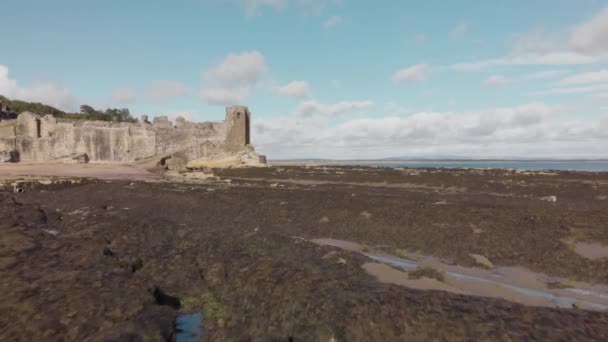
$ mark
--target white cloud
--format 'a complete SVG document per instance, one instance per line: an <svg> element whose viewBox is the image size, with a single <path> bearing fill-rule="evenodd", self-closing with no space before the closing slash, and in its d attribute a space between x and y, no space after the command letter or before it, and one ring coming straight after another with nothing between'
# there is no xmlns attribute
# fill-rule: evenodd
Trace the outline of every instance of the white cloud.
<svg viewBox="0 0 608 342"><path fill-rule="evenodd" d="M470 28L468 24L466 23L459 23L450 33L450 38L453 40L461 40L468 33Z"/></svg>
<svg viewBox="0 0 608 342"><path fill-rule="evenodd" d="M597 93L599 94L594 94L591 96L597 99L602 99L600 100L608 99L608 93Z"/></svg>
<svg viewBox="0 0 608 342"><path fill-rule="evenodd" d="M182 82L170 80L161 80L153 83L148 92L148 94L153 101L162 102L174 97L182 97L188 95L190 92L190 88Z"/></svg>
<svg viewBox="0 0 608 342"><path fill-rule="evenodd" d="M10 97L15 95L18 91L17 81L9 78L9 68L3 65L0 65L0 93L4 94Z"/></svg>
<svg viewBox="0 0 608 342"><path fill-rule="evenodd" d="M418 65L411 66L407 68L401 69L394 73L393 77L393 81L400 83L407 82L413 82L425 80L427 78L428 64L416 64Z"/></svg>
<svg viewBox="0 0 608 342"><path fill-rule="evenodd" d="M511 43L512 47L510 52L504 57L454 64L450 67L456 70L468 71L485 69L498 66L523 65L581 65L598 63L608 60L608 6L588 20L568 30L566 35L560 32L552 33L539 29L523 34L515 35Z"/></svg>
<svg viewBox="0 0 608 342"><path fill-rule="evenodd" d="M343 22L343 18L340 16L332 16L332 17L325 21L323 25L323 27L327 30L331 29L335 27Z"/></svg>
<svg viewBox="0 0 608 342"><path fill-rule="evenodd" d="M208 104L213 105L221 105L225 106L238 105L242 105L247 98L249 97L250 93L250 89L247 87L233 87L229 88L219 87L213 87L209 88L206 88L201 91L201 96Z"/></svg>
<svg viewBox="0 0 608 342"><path fill-rule="evenodd" d="M78 107L78 100L70 92L67 88L60 84L52 82L42 81L36 82L29 86L24 87L19 85L15 79L11 79L9 75L9 68L0 64L0 94L12 99L17 99L27 101L31 101L44 103L66 111L76 111Z"/></svg>
<svg viewBox="0 0 608 342"><path fill-rule="evenodd" d="M608 90L608 83L606 84L599 84L583 86L575 87L559 87L535 93L535 95L561 94L575 94L590 93Z"/></svg>
<svg viewBox="0 0 608 342"><path fill-rule="evenodd" d="M574 50L585 54L597 56L605 56L608 52L608 7L605 8L589 20L574 28L571 32L569 43L569 46Z"/></svg>
<svg viewBox="0 0 608 342"><path fill-rule="evenodd" d="M486 85L493 86L501 86L510 83L509 79L502 75L492 75L482 82Z"/></svg>
<svg viewBox="0 0 608 342"><path fill-rule="evenodd" d="M487 69L493 67L503 66L544 65L552 65L556 66L563 65L578 65L591 64L597 62L595 58L572 52L552 52L548 53L530 53L522 55L511 55L501 58L453 64L451 68L455 70L466 71L473 71Z"/></svg>
<svg viewBox="0 0 608 342"><path fill-rule="evenodd" d="M608 82L608 70L599 70L601 71L587 72L581 73L570 76L559 81L558 84L563 85L570 85L591 83L595 83Z"/></svg>
<svg viewBox="0 0 608 342"><path fill-rule="evenodd" d="M370 100L360 101L346 101L330 104L324 104L314 100L301 102L296 111L297 116L311 116L315 114L322 114L328 116L337 116L350 111L354 111L371 108L375 104Z"/></svg>
<svg viewBox="0 0 608 342"><path fill-rule="evenodd" d="M534 54L541 54L559 51L561 48L563 38L558 34L548 32L543 29L535 29L525 33L514 34L510 39L512 53L517 55Z"/></svg>
<svg viewBox="0 0 608 342"><path fill-rule="evenodd" d="M548 79L558 77L570 73L570 71L569 70L561 69L555 69L553 70L548 70L530 73L521 77L522 80L526 81L535 80Z"/></svg>
<svg viewBox="0 0 608 342"><path fill-rule="evenodd" d="M258 150L272 158L302 158L309 157L332 158L378 158L409 155L428 156L441 155L490 156L536 156L555 157L608 156L608 152L604 147L608 141L608 117L598 117L585 120L567 120L568 114L580 112L579 108L553 106L542 103L532 103L514 107L498 108L467 112L421 112L406 116L386 116L374 118L359 118L345 117L345 121L333 126L328 116L316 115L262 119L253 120L252 140Z"/></svg>
<svg viewBox="0 0 608 342"><path fill-rule="evenodd" d="M306 97L310 96L310 88L309 84L305 81L293 81L285 85L274 88L278 94L283 96L300 97Z"/></svg>
<svg viewBox="0 0 608 342"><path fill-rule="evenodd" d="M205 86L201 93L202 98L210 104L217 105L230 105L246 100L250 94L253 87L262 80L268 69L266 65L264 56L259 51L252 51L236 54L229 54L217 65L204 73Z"/></svg>
<svg viewBox="0 0 608 342"><path fill-rule="evenodd" d="M259 8L266 6L276 9L281 9L286 7L289 1L285 0L237 0L244 8L247 16L253 16L257 14Z"/></svg>
<svg viewBox="0 0 608 342"><path fill-rule="evenodd" d="M220 63L210 70L205 73L205 77L210 80L218 82L225 85L254 84L260 80L262 76L266 73L267 69L264 56L259 51L251 51L237 54L232 53L226 56Z"/></svg>
<svg viewBox="0 0 608 342"><path fill-rule="evenodd" d="M281 10L291 6L296 8L302 12L309 13L317 15L324 11L328 7L342 3L342 0L223 0L236 3L243 7L245 13L248 17L252 17L258 15L261 8L268 7L277 10Z"/></svg>
<svg viewBox="0 0 608 342"><path fill-rule="evenodd" d="M135 90L128 88L123 88L121 89L117 89L113 91L112 96L112 100L114 103L121 104L131 104L135 102L137 97L137 94Z"/></svg>

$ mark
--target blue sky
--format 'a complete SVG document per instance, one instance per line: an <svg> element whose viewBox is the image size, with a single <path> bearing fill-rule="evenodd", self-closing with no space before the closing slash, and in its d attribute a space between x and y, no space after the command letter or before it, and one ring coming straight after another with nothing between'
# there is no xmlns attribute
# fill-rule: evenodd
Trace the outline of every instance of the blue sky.
<svg viewBox="0 0 608 342"><path fill-rule="evenodd" d="M261 152L275 158L380 158L392 156L437 156L608 157L608 1L589 0L417 1L289 0L93 1L60 0L56 1L0 0L0 8L5 9L0 34L0 95L49 103L70 111L85 103L98 107L129 107L134 114L184 116L192 120L222 120L224 105L241 104L249 106L253 114L253 143Z"/></svg>

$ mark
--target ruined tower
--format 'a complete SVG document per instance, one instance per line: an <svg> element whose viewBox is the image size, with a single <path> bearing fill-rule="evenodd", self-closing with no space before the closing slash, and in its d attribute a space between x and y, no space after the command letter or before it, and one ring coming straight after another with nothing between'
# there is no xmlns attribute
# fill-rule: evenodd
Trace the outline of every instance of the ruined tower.
<svg viewBox="0 0 608 342"><path fill-rule="evenodd" d="M226 107L226 115L225 122L227 126L227 132L225 146L227 152L236 152L244 150L246 146L250 144L250 113L248 107L241 106Z"/></svg>

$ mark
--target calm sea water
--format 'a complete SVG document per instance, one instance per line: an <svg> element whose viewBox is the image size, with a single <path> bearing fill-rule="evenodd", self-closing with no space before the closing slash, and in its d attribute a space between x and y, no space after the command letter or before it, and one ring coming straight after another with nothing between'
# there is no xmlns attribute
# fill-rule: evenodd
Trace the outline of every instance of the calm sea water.
<svg viewBox="0 0 608 342"><path fill-rule="evenodd" d="M351 165L374 166L390 167L433 168L507 168L527 170L564 170L581 171L604 172L608 172L608 161L402 161L381 162L377 161L369 162L362 161L349 163Z"/></svg>

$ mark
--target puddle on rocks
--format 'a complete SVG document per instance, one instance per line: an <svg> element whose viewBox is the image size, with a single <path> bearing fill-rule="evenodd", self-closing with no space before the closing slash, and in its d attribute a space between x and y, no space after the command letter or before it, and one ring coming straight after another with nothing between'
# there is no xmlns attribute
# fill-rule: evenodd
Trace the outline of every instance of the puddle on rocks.
<svg viewBox="0 0 608 342"><path fill-rule="evenodd" d="M194 342L199 341L200 337L202 333L202 322L203 318L201 313L192 313L190 314L182 314L177 317L175 323L176 327L176 331L175 342Z"/></svg>
<svg viewBox="0 0 608 342"><path fill-rule="evenodd" d="M597 310L608 310L608 286L569 281L565 279L534 272L520 267L496 267L492 269L471 268L455 265L449 265L433 257L427 256L416 256L415 261L386 254L367 251L364 247L354 242L332 239L315 239L310 241L320 245L336 247L345 250L360 253L370 258L373 262L364 263L363 267L368 273L376 277L379 281L413 288L429 290L440 290L462 294L487 297L500 298L526 305ZM407 272L415 270L418 266L431 268L442 271L444 278L443 282L430 278L410 279ZM548 283L563 284L558 288L548 288Z"/></svg>
<svg viewBox="0 0 608 342"><path fill-rule="evenodd" d="M608 258L608 245L604 245L596 242L592 243L584 242L577 242L575 238L571 237L560 240L565 244L574 251L574 252L583 257L592 260L597 260L601 259Z"/></svg>
<svg viewBox="0 0 608 342"><path fill-rule="evenodd" d="M587 243L579 242L574 245L574 251L578 254L586 258L593 260L608 258L608 246L603 245L598 243Z"/></svg>

